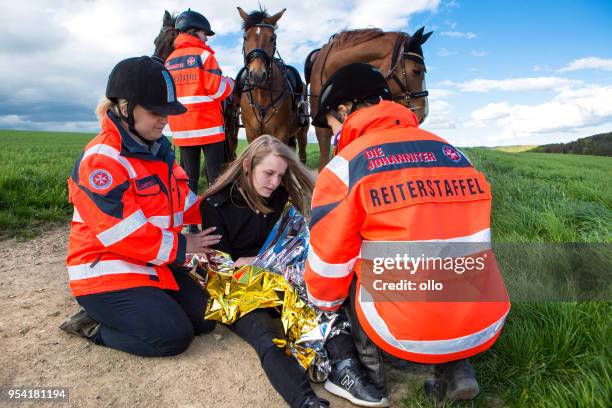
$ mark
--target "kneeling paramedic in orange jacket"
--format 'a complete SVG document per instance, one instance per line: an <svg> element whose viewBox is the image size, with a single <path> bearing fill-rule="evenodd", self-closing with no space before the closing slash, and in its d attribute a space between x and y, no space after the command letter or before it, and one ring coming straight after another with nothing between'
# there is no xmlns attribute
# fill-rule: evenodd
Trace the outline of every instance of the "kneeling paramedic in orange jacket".
<svg viewBox="0 0 612 408"><path fill-rule="evenodd" d="M75 165L68 183L70 200L74 206L69 242L67 265L71 291L83 309L62 323L60 329L89 339L95 343L141 356L167 356L182 353L188 346L195 335L214 330L215 322L203 320L207 296L182 267L187 252L201 252L219 241L219 235L210 235L212 229L196 234L181 234L183 223L200 223L199 199L189 188L187 175L176 163L171 143L161 134L169 116L183 113L187 110L177 100L173 78L161 62L148 57L137 57L120 61L110 74L105 97L96 110L101 121L101 132L87 145Z"/></svg>
<svg viewBox="0 0 612 408"><path fill-rule="evenodd" d="M312 202L311 238L305 276L310 301L323 310L334 311L343 305L352 324L352 333L360 361L372 382L386 393L381 350L393 357L418 363L435 364L436 377L425 382L425 392L436 399L462 400L474 398L480 392L473 369L465 359L487 350L497 340L510 308L506 290L490 246L490 188L486 180L460 151L438 136L419 129L416 115L406 107L390 101L390 93L382 74L369 64L349 64L337 71L322 88L318 112L313 123L318 126L330 126L336 135L336 155L321 172L317 180ZM386 254L392 257L392 248L420 244L418 255L426 245L433 246L439 255L458 264L459 254L477 255L483 260L481 272L470 275L453 270L447 283L454 293L442 291L440 295L412 295L408 281L428 272L412 263L416 274L405 274L385 291L381 282L390 275L371 273L377 257ZM325 386L329 391L355 402L355 381L345 375L347 362L335 361L332 354L333 371ZM404 291L394 291L400 282L405 286Z"/></svg>

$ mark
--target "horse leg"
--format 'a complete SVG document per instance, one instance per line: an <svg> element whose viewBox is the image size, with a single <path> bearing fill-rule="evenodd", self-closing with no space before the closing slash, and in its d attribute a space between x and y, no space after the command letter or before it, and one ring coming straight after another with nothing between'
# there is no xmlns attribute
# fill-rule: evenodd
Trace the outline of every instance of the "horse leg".
<svg viewBox="0 0 612 408"><path fill-rule="evenodd" d="M295 136L291 136L288 140L287 144L288 144L289 148L290 146L295 152L296 148L296 138Z"/></svg>
<svg viewBox="0 0 612 408"><path fill-rule="evenodd" d="M319 171L321 171L326 165L329 162L330 144L332 133L330 129L324 128L315 127L315 131L317 138L320 152Z"/></svg>
<svg viewBox="0 0 612 408"><path fill-rule="evenodd" d="M248 144L250 144L256 137L255 133L250 126L245 126L245 131Z"/></svg>
<svg viewBox="0 0 612 408"><path fill-rule="evenodd" d="M300 128L297 134L298 143L299 151L299 158L302 163L306 166L307 158L307 139L308 127L308 123Z"/></svg>
<svg viewBox="0 0 612 408"><path fill-rule="evenodd" d="M224 111L224 116L226 135L226 156L228 162L233 162L236 158L236 153L238 142L238 133L239 129L238 118L239 112L236 110L240 108L234 107L231 103L227 105Z"/></svg>

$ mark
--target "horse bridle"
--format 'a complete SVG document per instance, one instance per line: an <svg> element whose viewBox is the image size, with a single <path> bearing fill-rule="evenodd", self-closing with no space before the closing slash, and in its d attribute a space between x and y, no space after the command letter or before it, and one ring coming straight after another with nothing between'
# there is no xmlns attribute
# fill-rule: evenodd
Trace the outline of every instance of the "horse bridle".
<svg viewBox="0 0 612 408"><path fill-rule="evenodd" d="M271 66L273 58L276 52L276 36L275 32L276 26L269 24L262 24L255 24L254 27L258 27L271 28L273 31L273 50L271 56L266 53L263 49L259 48L255 48L246 53L245 52L246 33L244 39L242 52L243 54L244 64L246 68L253 60L258 58L263 60L266 67L271 72Z"/></svg>
<svg viewBox="0 0 612 408"><path fill-rule="evenodd" d="M389 74L385 78L389 83L391 79L396 82L400 89L403 95L395 96L394 95L393 100L404 100L407 105L410 101L410 100L428 96L428 91L411 92L409 89L408 76L406 72L405 61L407 58L423 65L425 71L424 57L418 53L405 51L405 47L409 39L405 33L399 33L398 37L394 46ZM398 77L396 72L399 65L403 82Z"/></svg>
<svg viewBox="0 0 612 408"><path fill-rule="evenodd" d="M270 83L269 91L272 96L272 83L274 55L276 54L276 36L275 32L276 26L269 24L261 23L263 24L255 24L254 27L258 27L271 28L273 31L273 50L271 56L266 53L262 48L255 48L245 54L246 33L244 37L243 48L244 63L247 70L249 65L253 60L258 58L263 60L266 67L269 73L266 83ZM255 88L253 86L246 91L249 104L254 111L257 119L260 125L260 132L263 132L264 125L272 119L272 118L278 111L276 104L280 102L285 96L285 92L280 92L276 98L272 98L272 102L266 105L259 105L254 99L251 91ZM266 121L265 119L266 113L271 107L273 109L273 113ZM282 75L285 76L284 69L281 69ZM286 79L283 77L283 83L284 85ZM261 87L259 88L266 89L266 87ZM279 58L283 65L282 59Z"/></svg>

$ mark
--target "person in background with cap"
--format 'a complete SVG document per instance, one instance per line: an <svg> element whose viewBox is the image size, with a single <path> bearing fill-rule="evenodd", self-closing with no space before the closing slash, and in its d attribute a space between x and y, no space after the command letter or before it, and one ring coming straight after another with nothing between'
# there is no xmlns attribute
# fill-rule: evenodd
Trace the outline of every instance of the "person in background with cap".
<svg viewBox="0 0 612 408"><path fill-rule="evenodd" d="M224 123L221 102L233 93L234 82L231 78L223 76L212 49L206 43L208 37L214 34L207 19L201 14L190 9L177 16L175 27L180 33L174 41L175 50L167 57L166 66L171 73L177 86L178 100L188 108L185 114L174 116L169 119L169 127L173 142L180 149L181 161L189 177L189 185L197 195L200 170L200 150L204 153L206 177L210 186L215 181L226 159ZM197 225L189 225L193 232L197 231Z"/></svg>
<svg viewBox="0 0 612 408"><path fill-rule="evenodd" d="M109 77L105 97L95 110L101 122L101 131L86 147L76 163L68 181L69 199L75 207L70 231L67 264L71 291L82 309L61 324L60 329L88 339L95 343L141 356L168 356L181 353L186 349L195 335L207 333L214 329L215 322L203 320L207 295L187 273L188 269L183 267L187 253L200 253L219 242L220 236L211 234L213 227L198 234L181 234L183 223L200 223L199 199L189 188L185 172L177 165L171 144L162 133L170 115L182 114L187 110L177 99L173 78L161 62L148 57L135 57L118 62Z"/></svg>
<svg viewBox="0 0 612 408"><path fill-rule="evenodd" d="M320 173L313 192L310 244L304 276L310 301L322 310L334 311L342 306L349 317L354 343L362 369L354 366L355 360L347 359L352 345L326 345L332 360L332 371L325 385L327 390L362 406L377 406L361 398L360 373L364 368L371 382L386 394L386 385L381 350L396 358L435 366L435 377L425 383L425 392L436 399L465 400L474 398L480 391L473 369L465 359L487 350L498 338L510 307L504 284L493 255L481 274L490 289L495 291L495 298L473 298L460 301L418 301L390 296L375 296L375 286L365 280L368 266L372 264L368 248L377 253L392 247L393 243L443 242L447 251L451 242L490 244L490 187L486 180L460 151L438 136L419 129L416 115L406 107L390 101L391 95L383 75L369 64L356 63L343 67L333 74L321 90L317 115L312 123L319 127L331 127L334 134L335 156ZM347 355L338 357L337 349L347 349ZM455 281L463 279L464 275L452 275Z"/></svg>

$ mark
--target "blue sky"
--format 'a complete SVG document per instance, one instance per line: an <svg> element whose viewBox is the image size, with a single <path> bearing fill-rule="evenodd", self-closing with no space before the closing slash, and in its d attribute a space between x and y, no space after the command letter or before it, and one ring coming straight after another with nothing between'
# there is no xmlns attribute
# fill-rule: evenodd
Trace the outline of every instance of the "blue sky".
<svg viewBox="0 0 612 408"><path fill-rule="evenodd" d="M612 1L528 1L394 0L380 1L352 0L344 2L314 0L309 1L260 1L272 13L288 8L279 22L278 45L282 57L301 71L306 53L326 42L330 35L343 29L374 26L389 30L413 32L421 26L434 33L423 47L428 70L427 83L430 93L430 115L421 126L461 146L486 145L537 144L570 140L612 130L612 17ZM234 75L242 63L240 19L236 10L237 5L248 11L259 8L258 1L193 2L189 1L43 0L16 4L9 1L0 3L0 57L4 63L0 67L0 128L96 132L98 126L93 111L98 99L103 95L106 79L113 65L122 58L153 53L152 41L159 29L164 9L177 13L189 7L206 14L217 34L210 42L225 73Z"/></svg>

